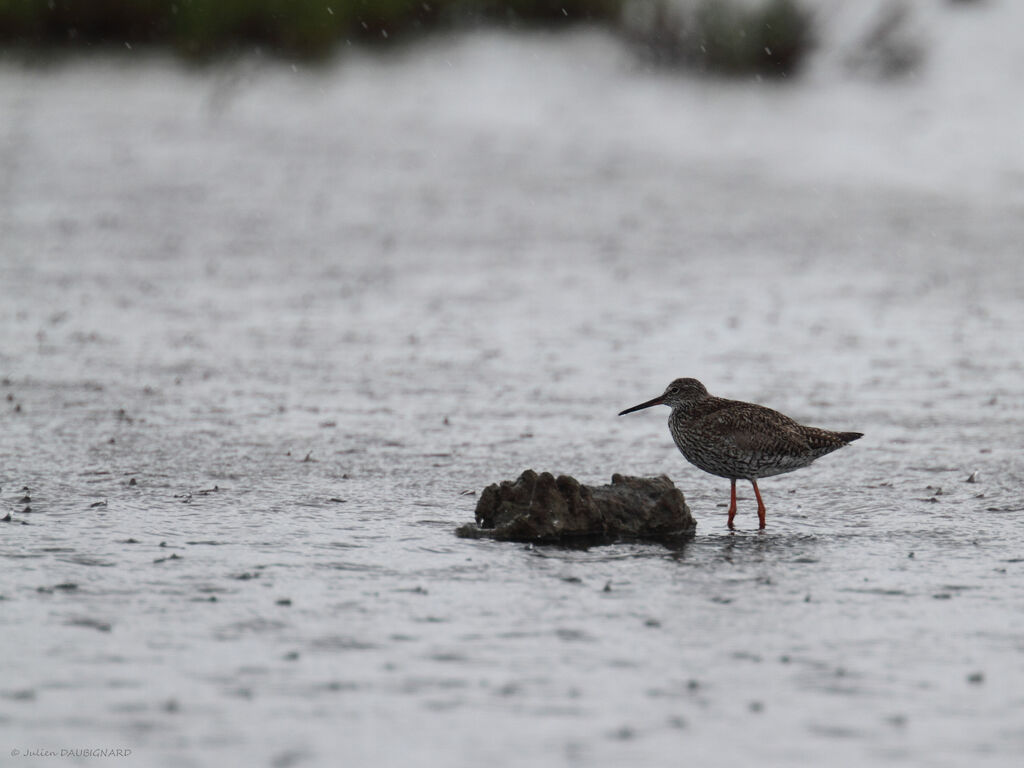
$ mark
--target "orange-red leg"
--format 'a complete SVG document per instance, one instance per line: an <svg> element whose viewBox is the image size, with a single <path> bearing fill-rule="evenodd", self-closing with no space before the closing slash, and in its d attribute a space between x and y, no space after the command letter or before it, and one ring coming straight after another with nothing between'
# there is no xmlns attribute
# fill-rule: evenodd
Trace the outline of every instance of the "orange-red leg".
<svg viewBox="0 0 1024 768"><path fill-rule="evenodd" d="M756 480L751 480L752 485L754 490L758 505L759 528L763 530L766 526L766 509L758 488Z"/></svg>
<svg viewBox="0 0 1024 768"><path fill-rule="evenodd" d="M731 496L730 505L728 511L728 527L730 530L734 529L734 518L736 514L737 507L736 492L736 479L731 479Z"/></svg>

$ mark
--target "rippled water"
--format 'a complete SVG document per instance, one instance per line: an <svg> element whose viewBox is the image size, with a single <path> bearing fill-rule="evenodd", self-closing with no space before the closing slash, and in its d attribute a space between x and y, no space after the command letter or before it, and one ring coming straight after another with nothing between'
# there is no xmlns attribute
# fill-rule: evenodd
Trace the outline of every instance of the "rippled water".
<svg viewBox="0 0 1024 768"><path fill-rule="evenodd" d="M132 749L117 765L374 765L1014 765L1024 747L1023 330L1024 164L1018 144L999 141L1024 125L1021 108L993 100L963 113L938 81L896 86L811 81L796 87L699 82L643 71L606 39L586 34L570 38L484 36L415 48L393 57L350 56L323 73L248 62L194 73L155 58L133 66L110 58L0 74L0 517L0 699L0 750ZM471 519L478 490L530 467L606 483L613 472L671 475L699 519L697 539L680 550L636 543L579 551L455 539L453 528ZM769 529L758 533L753 495L742 486L737 533L725 530L728 482L699 473L675 453L661 412L614 416L682 375L700 377L715 394L762 402L815 426L864 431L864 439L802 471L763 482ZM101 764L93 758L19 756L11 764Z"/></svg>

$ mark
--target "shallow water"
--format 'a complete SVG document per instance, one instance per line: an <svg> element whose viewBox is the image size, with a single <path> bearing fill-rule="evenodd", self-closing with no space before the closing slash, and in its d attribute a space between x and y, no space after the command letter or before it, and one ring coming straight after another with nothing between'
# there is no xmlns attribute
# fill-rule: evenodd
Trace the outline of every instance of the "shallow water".
<svg viewBox="0 0 1024 768"><path fill-rule="evenodd" d="M896 87L812 80L796 86L704 82L644 71L610 41L590 33L573 37L489 36L435 42L386 59L354 54L323 73L249 62L195 73L155 58L127 68L121 59L0 71L0 515L12 514L0 527L0 750L131 749L133 765L679 765L1014 765L1024 747L1024 505L1021 495L1024 168L1021 106L977 97L969 114L955 106L956 83L938 78ZM700 522L696 539L680 550L631 543L579 551L456 539L452 530L471 518L479 489L530 467L605 483L613 472L671 475ZM753 495L743 486L736 534L724 528L728 484L684 464L658 412L615 417L680 375L699 376L715 394L763 402L811 425L864 431L864 439L802 471L763 482L769 529L758 533ZM99 764L94 758L31 758L32 765Z"/></svg>

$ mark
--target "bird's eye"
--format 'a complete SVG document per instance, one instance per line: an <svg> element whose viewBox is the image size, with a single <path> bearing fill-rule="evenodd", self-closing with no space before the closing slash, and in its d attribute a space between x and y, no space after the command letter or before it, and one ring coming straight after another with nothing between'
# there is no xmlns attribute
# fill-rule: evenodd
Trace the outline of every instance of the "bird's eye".
<svg viewBox="0 0 1024 768"><path fill-rule="evenodd" d="M678 394L679 390L679 388L674 386L669 388L669 394Z"/></svg>

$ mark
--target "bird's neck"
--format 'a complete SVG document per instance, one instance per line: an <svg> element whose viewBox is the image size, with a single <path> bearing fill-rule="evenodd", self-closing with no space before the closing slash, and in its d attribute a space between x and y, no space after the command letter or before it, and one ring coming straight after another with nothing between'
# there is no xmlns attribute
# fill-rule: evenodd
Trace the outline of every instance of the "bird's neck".
<svg viewBox="0 0 1024 768"><path fill-rule="evenodd" d="M694 420L717 410L718 410L730 401L709 396L674 405L669 420L681 425L685 425Z"/></svg>
<svg viewBox="0 0 1024 768"><path fill-rule="evenodd" d="M670 421L683 424L693 420L698 414L698 401L691 401L686 403L674 405L670 415Z"/></svg>

